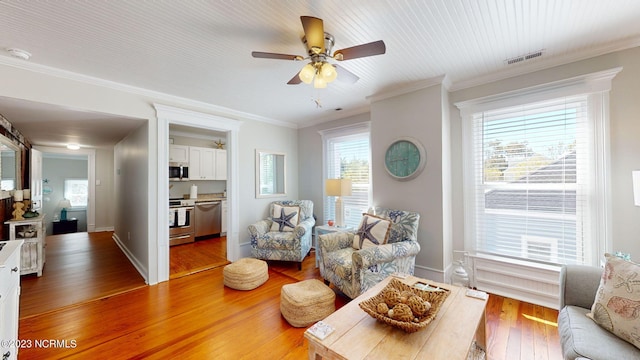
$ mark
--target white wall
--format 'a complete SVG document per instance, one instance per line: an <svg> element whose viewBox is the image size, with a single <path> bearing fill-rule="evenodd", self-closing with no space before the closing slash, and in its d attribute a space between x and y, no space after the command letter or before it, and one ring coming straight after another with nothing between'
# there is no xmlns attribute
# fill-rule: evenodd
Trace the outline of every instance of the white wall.
<svg viewBox="0 0 640 360"><path fill-rule="evenodd" d="M248 120L243 123L239 135L239 161L240 165L239 172L240 204L239 233L240 252L241 256L250 256L249 234L247 229L249 225L259 220L266 218L269 203L276 200L294 200L299 199L299 155L297 129L273 125L262 122ZM286 153L286 195L276 197L259 199L255 197L255 149Z"/></svg>
<svg viewBox="0 0 640 360"><path fill-rule="evenodd" d="M631 171L640 169L640 122L638 118L640 112L640 48L634 48L581 61L458 91L450 92L450 106L452 125L452 140L453 188L454 198L454 235L454 247L462 250L464 233L462 191L462 166L460 113L452 104L457 102L504 92L622 66L623 70L613 79L610 96L611 191L612 225L612 240L607 251L621 251L630 253L635 261L640 260L640 242L637 237L640 232L640 207L633 206L633 197Z"/></svg>
<svg viewBox="0 0 640 360"><path fill-rule="evenodd" d="M149 274L150 262L148 245L149 231L149 212L147 206L150 195L145 180L149 178L149 163L148 141L149 125L145 124L134 131L116 145L114 149L114 194L113 198L117 209L114 224L114 231L119 243L139 271L147 278Z"/></svg>
<svg viewBox="0 0 640 360"><path fill-rule="evenodd" d="M115 211L113 198L114 190L114 155L112 147L111 149L96 149L95 164L96 181L95 190L95 231L114 231Z"/></svg>
<svg viewBox="0 0 640 360"><path fill-rule="evenodd" d="M449 215L444 213L447 200L443 180L449 177L443 173L443 158L448 157L449 148L443 148L443 135L444 127L442 105L442 85L435 85L427 88L396 96L375 101L371 105L371 133L373 189L373 205L415 211L421 215L418 233L418 241L422 248L416 259L416 274L440 281L444 281L444 235L449 236L449 231L445 231L445 224ZM398 181L389 176L384 167L385 150L396 138L409 136L418 140L426 148L427 162L423 172L417 177L408 181Z"/></svg>

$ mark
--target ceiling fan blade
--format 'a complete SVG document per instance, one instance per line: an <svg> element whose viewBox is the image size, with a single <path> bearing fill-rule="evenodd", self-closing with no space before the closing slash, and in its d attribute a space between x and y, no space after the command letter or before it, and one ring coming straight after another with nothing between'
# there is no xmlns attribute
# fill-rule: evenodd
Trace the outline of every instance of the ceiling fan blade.
<svg viewBox="0 0 640 360"><path fill-rule="evenodd" d="M299 76L299 73L295 73L297 74L286 83L289 85L296 85L301 83L302 82Z"/></svg>
<svg viewBox="0 0 640 360"><path fill-rule="evenodd" d="M253 51L251 55L255 58L266 58L270 59L291 60L297 60L295 61L303 60L303 57L298 55L281 54L275 53L263 52Z"/></svg>
<svg viewBox="0 0 640 360"><path fill-rule="evenodd" d="M301 20L304 31L308 49L311 53L312 51L314 54L325 53L324 38L324 31L323 24L323 20L315 17L307 16L301 16Z"/></svg>
<svg viewBox="0 0 640 360"><path fill-rule="evenodd" d="M334 66L338 75L337 76L337 80L351 84L352 84L356 83L359 79L359 77L351 72L340 66L336 64L334 64Z"/></svg>
<svg viewBox="0 0 640 360"><path fill-rule="evenodd" d="M348 60L358 58L383 54L386 52L386 46L383 40L377 41L352 47L338 50L334 52L333 58L340 61Z"/></svg>

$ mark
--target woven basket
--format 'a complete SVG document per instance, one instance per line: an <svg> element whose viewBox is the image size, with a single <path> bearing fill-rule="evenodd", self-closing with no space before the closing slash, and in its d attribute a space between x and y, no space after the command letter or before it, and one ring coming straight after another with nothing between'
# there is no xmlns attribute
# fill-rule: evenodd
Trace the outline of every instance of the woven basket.
<svg viewBox="0 0 640 360"><path fill-rule="evenodd" d="M380 293L358 304L366 313L380 321L403 330L409 333L418 331L426 327L434 318L450 292L448 289L440 289L444 291L426 291L417 289L402 282L396 279L392 279ZM389 288L398 290L401 292L406 290L410 291L431 303L431 309L423 315L418 317L418 322L407 322L394 319L384 314L377 313L377 306L380 302L384 302L384 298L383 293Z"/></svg>

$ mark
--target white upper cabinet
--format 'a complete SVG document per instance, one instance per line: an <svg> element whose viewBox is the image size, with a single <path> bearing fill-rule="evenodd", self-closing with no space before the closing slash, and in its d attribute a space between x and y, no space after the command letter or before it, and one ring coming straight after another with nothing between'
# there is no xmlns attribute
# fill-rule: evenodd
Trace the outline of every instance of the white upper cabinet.
<svg viewBox="0 0 640 360"><path fill-rule="evenodd" d="M188 163L189 161L189 146L181 145L170 145L169 150L169 162L177 162Z"/></svg>
<svg viewBox="0 0 640 360"><path fill-rule="evenodd" d="M189 149L189 180L227 180L226 163L226 150L208 148L196 147L191 146Z"/></svg>

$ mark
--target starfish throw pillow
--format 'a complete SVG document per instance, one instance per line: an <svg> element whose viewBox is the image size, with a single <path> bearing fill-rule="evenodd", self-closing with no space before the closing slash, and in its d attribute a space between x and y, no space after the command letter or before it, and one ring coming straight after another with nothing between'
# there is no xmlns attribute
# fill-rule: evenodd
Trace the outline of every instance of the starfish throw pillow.
<svg viewBox="0 0 640 360"><path fill-rule="evenodd" d="M270 230L273 232L292 232L299 222L299 218L300 210L299 206L282 206L274 203L272 218L273 222Z"/></svg>
<svg viewBox="0 0 640 360"><path fill-rule="evenodd" d="M605 253L606 263L598 290L591 311L587 316L591 318L602 327L640 349L640 265Z"/></svg>
<svg viewBox="0 0 640 360"><path fill-rule="evenodd" d="M374 246L386 244L388 239L391 226L390 220L368 214L364 214L362 218L353 240L353 248L358 250Z"/></svg>

